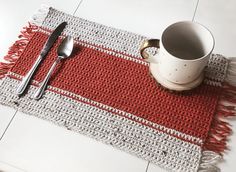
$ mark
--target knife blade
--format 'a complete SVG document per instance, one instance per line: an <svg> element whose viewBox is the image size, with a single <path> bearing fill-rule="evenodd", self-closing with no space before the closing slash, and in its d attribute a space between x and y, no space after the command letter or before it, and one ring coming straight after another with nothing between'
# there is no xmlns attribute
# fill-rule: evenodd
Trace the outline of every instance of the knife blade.
<svg viewBox="0 0 236 172"><path fill-rule="evenodd" d="M61 34L67 24L67 22L63 22L56 27L56 28L51 34L45 43L37 59L29 71L23 78L16 91L17 96L18 95L22 95L27 87L30 81L38 67L41 62L46 56L49 51L57 39Z"/></svg>

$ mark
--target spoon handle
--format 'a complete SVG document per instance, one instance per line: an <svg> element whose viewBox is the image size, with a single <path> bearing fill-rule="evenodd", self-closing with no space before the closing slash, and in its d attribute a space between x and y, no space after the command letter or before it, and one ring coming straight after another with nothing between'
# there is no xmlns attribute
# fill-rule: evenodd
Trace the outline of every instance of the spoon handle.
<svg viewBox="0 0 236 172"><path fill-rule="evenodd" d="M35 93L33 97L33 98L37 100L41 98L47 86L47 84L54 70L54 69L59 61L60 61L60 60L59 56L55 62L54 62L45 78L42 82L40 86Z"/></svg>
<svg viewBox="0 0 236 172"><path fill-rule="evenodd" d="M16 91L16 94L19 95L23 94L23 92L24 92L32 77L38 67L42 60L42 56L40 54L39 56L34 64L30 70L22 80L19 85Z"/></svg>

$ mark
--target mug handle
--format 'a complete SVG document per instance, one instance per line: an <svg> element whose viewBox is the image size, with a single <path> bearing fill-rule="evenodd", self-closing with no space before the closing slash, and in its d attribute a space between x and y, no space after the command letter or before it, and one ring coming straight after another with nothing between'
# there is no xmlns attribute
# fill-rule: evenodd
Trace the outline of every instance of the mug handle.
<svg viewBox="0 0 236 172"><path fill-rule="evenodd" d="M147 49L145 48L154 47L159 49L160 48L159 41L160 43L159 39L148 39L150 40L145 40L141 45L140 49L140 53L143 59L146 59L149 63L150 61L150 56L145 50Z"/></svg>

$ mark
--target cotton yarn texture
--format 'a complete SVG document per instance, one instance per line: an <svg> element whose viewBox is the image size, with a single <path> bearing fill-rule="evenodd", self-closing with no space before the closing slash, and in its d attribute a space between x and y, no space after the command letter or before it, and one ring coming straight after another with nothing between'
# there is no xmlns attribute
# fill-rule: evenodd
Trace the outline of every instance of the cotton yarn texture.
<svg viewBox="0 0 236 172"><path fill-rule="evenodd" d="M43 6L24 29L15 44L10 48L9 52L4 58L7 62L0 64L0 75L1 79L0 92L0 103L14 108L26 113L52 122L56 124L98 140L156 164L170 171L184 171L188 172L205 171L220 171L216 164L222 157L224 152L227 148L227 139L231 132L230 124L225 120L235 116L236 90L235 86L236 62L234 58L228 59L220 55L212 55L205 72L205 79L203 84L194 90L182 93L172 93L161 88L149 74L148 63L143 60L139 53L139 48L142 42L146 37L125 31L106 26L61 12L53 8ZM52 48L36 73L33 81L25 94L19 98L16 94L16 90L22 78L32 66L51 32L63 21L69 22L62 35ZM44 78L50 67L57 56L57 47L65 35L71 35L76 39L74 51L71 58L58 65L42 98L38 101L32 98L39 84Z"/></svg>

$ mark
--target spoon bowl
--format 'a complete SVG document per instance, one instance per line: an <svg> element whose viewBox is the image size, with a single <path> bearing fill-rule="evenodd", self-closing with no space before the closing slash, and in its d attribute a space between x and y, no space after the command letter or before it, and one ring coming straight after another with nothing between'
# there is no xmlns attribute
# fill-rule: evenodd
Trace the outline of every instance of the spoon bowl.
<svg viewBox="0 0 236 172"><path fill-rule="evenodd" d="M73 37L69 36L67 36L62 42L59 46L57 52L59 58L63 59L68 58L71 54L73 50Z"/></svg>

